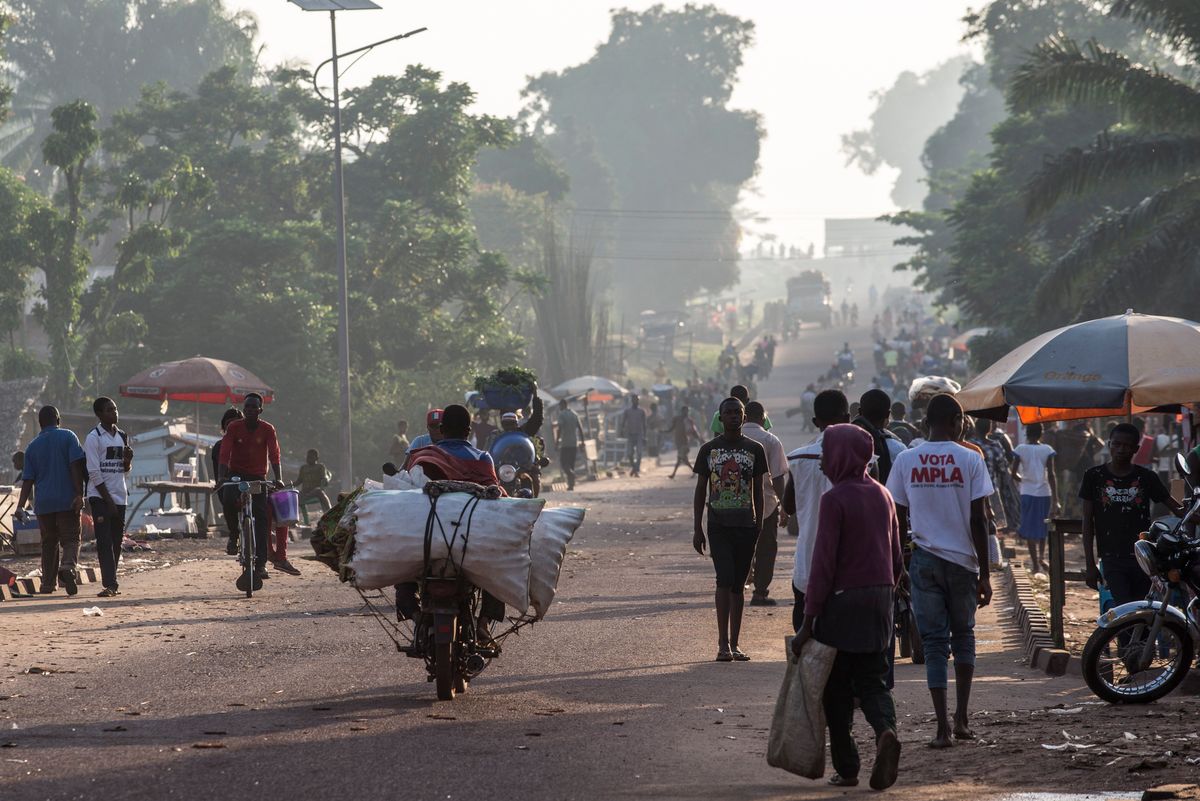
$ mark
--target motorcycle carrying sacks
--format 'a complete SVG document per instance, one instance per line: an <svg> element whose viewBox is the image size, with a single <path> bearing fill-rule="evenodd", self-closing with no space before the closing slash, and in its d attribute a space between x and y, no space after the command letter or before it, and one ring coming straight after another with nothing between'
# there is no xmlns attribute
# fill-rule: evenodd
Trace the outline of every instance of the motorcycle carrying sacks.
<svg viewBox="0 0 1200 801"><path fill-rule="evenodd" d="M361 589L379 589L399 583L418 580L424 576L426 527L432 526L429 559L434 575L456 576L460 571L468 581L492 594L507 605L522 610L528 608L530 563L529 544L532 531L544 501L533 499L480 500L466 493L451 493L433 499L421 491L384 491L366 492L357 499L353 511L355 518L355 553L349 565L354 574L354 584Z"/></svg>
<svg viewBox="0 0 1200 801"><path fill-rule="evenodd" d="M433 499L420 490L368 490L357 497L341 523L354 529L353 556L347 565L354 584L361 589L381 589L397 583L420 580L425 572L425 544L427 524L431 529L429 558L433 575L455 576L459 570L470 583L487 591L508 606L523 612L531 608L536 618L542 618L552 603L568 541L582 522L585 510L574 508L543 510L544 500L504 498L484 501L464 493L448 493Z"/></svg>
<svg viewBox="0 0 1200 801"><path fill-rule="evenodd" d="M767 756L768 764L810 779L818 779L824 775L825 761L825 732L826 724L822 700L825 687L837 653L836 649L812 639L804 643L799 660L792 654L791 637L786 637L787 667L783 683L777 700L769 736Z"/></svg>

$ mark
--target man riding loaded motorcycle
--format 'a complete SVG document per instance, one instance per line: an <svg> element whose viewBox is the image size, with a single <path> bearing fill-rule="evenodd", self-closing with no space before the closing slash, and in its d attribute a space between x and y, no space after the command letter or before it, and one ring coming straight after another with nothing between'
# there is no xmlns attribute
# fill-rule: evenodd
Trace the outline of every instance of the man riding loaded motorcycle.
<svg viewBox="0 0 1200 801"><path fill-rule="evenodd" d="M491 454L472 446L468 440L471 430L471 415L464 406L450 404L441 414L441 439L434 444L409 451L403 469L410 470L419 465L430 480L462 481L488 486L500 486ZM408 582L396 585L397 614L404 619L414 619L420 610L417 582ZM490 622L498 622L504 619L504 603L483 591L477 631L486 632Z"/></svg>
<svg viewBox="0 0 1200 801"><path fill-rule="evenodd" d="M532 399L532 412L528 420L522 423L518 412L512 410L501 415L501 428L488 445L488 450L499 465L497 469L502 485L507 488L512 487L511 495L521 488L518 479L521 474L528 476L529 489L534 497L540 496L540 470L549 465L544 440L539 434L544 418L544 407L541 398L534 392Z"/></svg>

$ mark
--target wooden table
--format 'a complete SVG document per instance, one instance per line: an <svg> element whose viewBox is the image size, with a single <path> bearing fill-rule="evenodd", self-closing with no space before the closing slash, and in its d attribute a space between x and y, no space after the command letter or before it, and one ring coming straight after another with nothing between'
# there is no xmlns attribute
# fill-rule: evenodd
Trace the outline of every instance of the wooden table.
<svg viewBox="0 0 1200 801"><path fill-rule="evenodd" d="M133 519L145 501L157 493L160 501L160 507L166 505L166 495L171 493L183 495L185 508L192 508L192 494L202 496L206 514L197 516L203 523L202 535L207 537L207 528L210 522L209 515L211 497L215 492L215 482L191 482L167 480L142 482L136 485L138 489L146 490L147 494L125 515L127 520Z"/></svg>

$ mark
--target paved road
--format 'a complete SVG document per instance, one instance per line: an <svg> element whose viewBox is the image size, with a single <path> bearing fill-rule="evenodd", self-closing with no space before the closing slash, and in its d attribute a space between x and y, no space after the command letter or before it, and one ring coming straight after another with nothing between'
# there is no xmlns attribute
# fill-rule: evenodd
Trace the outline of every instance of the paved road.
<svg viewBox="0 0 1200 801"><path fill-rule="evenodd" d="M0 797L7 799L287 799L306 798L405 799L833 798L843 793L766 767L764 752L791 608L750 609L742 644L755 660L744 664L715 664L711 563L690 551L690 481L668 481L666 468L652 468L646 478L599 481L568 499L589 506L589 519L569 551L557 602L547 619L508 644L504 655L457 701L439 704L417 665L398 655L353 592L322 567L306 561L302 578L277 576L250 602L232 593L233 566L227 558L193 561L128 578L121 597L102 602L104 617L83 616L92 599L58 597L0 604L0 746ZM997 760L1039 735L1009 725L1008 715L1087 697L1072 679L1048 679L1019 666L993 611L980 616L981 662L977 705L987 738L934 762L920 746L931 733L921 668L900 665L897 690L905 757L901 787L908 796L935 798L1003 786L1042 786L1026 759L1064 759L1058 751ZM762 390L772 410L792 401L808 364L818 369L841 335L820 334L781 349L776 375ZM774 594L787 599L792 543L784 542ZM780 432L795 445L794 429L780 414Z"/></svg>

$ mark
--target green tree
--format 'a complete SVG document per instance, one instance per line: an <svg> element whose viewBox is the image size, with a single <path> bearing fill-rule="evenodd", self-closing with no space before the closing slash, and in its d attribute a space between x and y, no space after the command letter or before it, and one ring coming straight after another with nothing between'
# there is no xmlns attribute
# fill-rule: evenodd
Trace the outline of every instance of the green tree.
<svg viewBox="0 0 1200 801"><path fill-rule="evenodd" d="M1067 149L1048 161L1031 182L1028 193L1029 211L1038 219L1070 198L1088 203L1092 218L1068 247L1058 250L1036 289L1042 307L1057 301L1079 308L1079 318L1117 312L1134 303L1163 312L1185 314L1194 312L1194 291L1191 286L1200 245L1200 92L1191 76L1179 76L1152 64L1148 65L1092 40L1083 45L1065 37L1053 37L1041 45L1015 74L1009 93L1010 105L1016 114L1051 104L1115 109L1120 123L1112 129L1101 129L1091 146ZM1200 22L1193 7L1159 0L1118 0L1111 7L1112 16L1133 19L1192 65L1200 53ZM1121 189L1133 194L1124 204L1106 204L1108 196Z"/></svg>
<svg viewBox="0 0 1200 801"><path fill-rule="evenodd" d="M142 86L159 81L180 89L190 89L213 68L231 64L248 79L253 69L256 54L253 44L255 25L251 15L230 13L220 0L6 0L2 5L15 21L6 38L7 79L16 89L12 118L0 131L0 155L7 164L42 186L49 185L38 169L37 146L51 130L50 110L74 99L83 99L106 114L134 103Z"/></svg>
<svg viewBox="0 0 1200 801"><path fill-rule="evenodd" d="M96 128L98 117L94 107L80 100L54 109L51 115L53 132L44 140L42 149L45 162L54 168L66 185L59 202L62 210L47 207L36 210L30 218L29 227L34 243L37 264L43 270L45 281L40 318L51 344L52 370L49 386L50 396L66 404L74 391L74 386L80 300L87 279L88 255L80 240L84 227L84 183L89 161L99 147L100 135Z"/></svg>
<svg viewBox="0 0 1200 801"><path fill-rule="evenodd" d="M745 52L753 40L753 24L707 5L686 5L678 10L667 10L660 3L644 11L614 10L611 33L587 62L556 73L545 73L529 82L530 114L540 132L563 131L561 150L584 156L567 163L576 204L586 195L603 197L604 171L611 177L617 211L577 206L576 224L586 229L593 221L606 238L597 242L597 256L611 260L616 301L632 312L651 306L677 307L700 290L722 288L734 282L740 229L732 212L741 189L756 174L762 131L758 114L727 108ZM604 169L588 168L587 150L593 149Z"/></svg>
<svg viewBox="0 0 1200 801"><path fill-rule="evenodd" d="M842 148L849 164L856 164L870 176L885 165L899 170L891 195L896 204L905 209L919 209L926 194L926 170L921 158L927 141L942 123L953 116L964 90L960 80L971 65L969 58L959 56L949 60L920 75L910 71L901 73L890 88L872 94L876 104L869 127L842 136Z"/></svg>
<svg viewBox="0 0 1200 801"><path fill-rule="evenodd" d="M1155 43L1129 22L1105 16L1091 4L1072 0L997 0L967 19L969 36L985 44L985 65L964 75L966 90L955 118L927 141L924 160L929 170L931 190L923 211L898 214L891 219L918 229L918 235L901 241L918 246L915 256L902 266L917 271L917 282L937 294L944 304L957 304L971 322L995 327L998 333L975 350L986 354L1002 350L1034 331L1071 320L1077 308L1069 297L1046 295L1046 304L1038 303L1035 290L1057 255L1069 249L1079 229L1090 221L1095 209L1081 198L1061 203L1037 220L1027 215L1027 187L1050 157L1065 150L1086 148L1100 132L1120 122L1112 105L1099 104L1091 108L1053 104L1031 104L994 124L998 103L1031 50L1057 31L1121 43L1141 54L1154 53ZM1120 208L1140 198L1137 181L1107 188L1101 202ZM978 140L984 127L991 127L986 148Z"/></svg>

